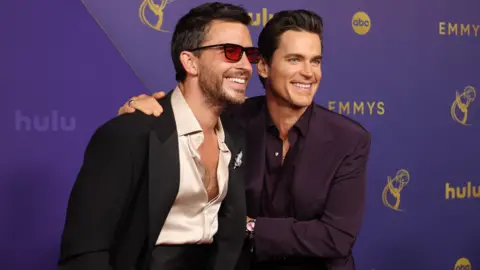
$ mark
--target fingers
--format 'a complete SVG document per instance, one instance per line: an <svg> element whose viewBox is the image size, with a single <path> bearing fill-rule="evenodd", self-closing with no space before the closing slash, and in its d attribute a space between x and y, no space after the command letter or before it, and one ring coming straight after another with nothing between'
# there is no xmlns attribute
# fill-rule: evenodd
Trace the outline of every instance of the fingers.
<svg viewBox="0 0 480 270"><path fill-rule="evenodd" d="M131 109L133 111L138 110L148 115L153 115L157 117L161 115L163 111L163 109L158 102L153 96L154 95L150 96L143 94L136 97L132 98L133 102L127 102L127 107L129 108L125 108L125 112L127 109ZM166 93L162 93L156 92L157 96L164 96L165 94Z"/></svg>
<svg viewBox="0 0 480 270"><path fill-rule="evenodd" d="M133 97L126 102L125 102L123 106L119 108L118 113L118 115L120 115L128 113L133 113L135 110L135 108L131 107L130 103L131 105L132 101L134 102L137 98L135 97Z"/></svg>
<svg viewBox="0 0 480 270"><path fill-rule="evenodd" d="M160 99L162 98L166 95L165 92L161 91L157 92L156 92L152 94L152 97L156 99Z"/></svg>
<svg viewBox="0 0 480 270"><path fill-rule="evenodd" d="M145 94L138 95L131 98L119 109L118 114L119 115L136 112L134 111L138 110L148 115L153 115L157 117L163 113L163 109L160 105L157 100L163 98L166 94L162 91L152 93L152 97Z"/></svg>
<svg viewBox="0 0 480 270"><path fill-rule="evenodd" d="M120 115L128 113L132 113L136 110L135 109L128 106L129 105L125 105L121 107L118 112L118 115Z"/></svg>
<svg viewBox="0 0 480 270"><path fill-rule="evenodd" d="M134 97L131 99L129 100L142 100L150 98L151 97L145 94L141 94L138 96Z"/></svg>

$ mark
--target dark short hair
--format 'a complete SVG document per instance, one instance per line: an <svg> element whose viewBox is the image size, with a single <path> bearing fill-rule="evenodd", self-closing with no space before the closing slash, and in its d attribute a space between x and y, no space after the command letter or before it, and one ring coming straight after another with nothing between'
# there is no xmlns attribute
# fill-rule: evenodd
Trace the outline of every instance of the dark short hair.
<svg viewBox="0 0 480 270"><path fill-rule="evenodd" d="M277 13L269 20L261 32L258 41L258 45L261 55L269 66L270 65L274 53L278 48L281 35L285 32L290 30L297 31L304 31L316 34L318 35L321 41L321 51L323 51L323 19L314 12L306 10L285 10ZM259 76L262 83L265 87L265 80L263 77Z"/></svg>
<svg viewBox="0 0 480 270"><path fill-rule="evenodd" d="M251 22L251 18L248 13L243 7L235 5L217 2L210 2L198 6L192 9L177 22L171 42L171 55L175 68L177 81L184 81L186 77L186 72L181 62L179 57L182 51L193 49L198 47L204 42L205 36L209 29L210 24L215 20L241 23L248 26Z"/></svg>

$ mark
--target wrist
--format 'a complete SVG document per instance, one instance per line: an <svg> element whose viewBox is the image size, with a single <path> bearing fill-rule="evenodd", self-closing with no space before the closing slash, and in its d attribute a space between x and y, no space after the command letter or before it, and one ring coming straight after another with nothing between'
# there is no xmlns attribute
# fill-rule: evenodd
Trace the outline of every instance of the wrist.
<svg viewBox="0 0 480 270"><path fill-rule="evenodd" d="M247 239L250 251L250 252L254 252L254 243L255 227L256 219L251 219L247 218L246 227L246 239Z"/></svg>
<svg viewBox="0 0 480 270"><path fill-rule="evenodd" d="M252 233L255 231L255 225L256 219L248 219L246 223L246 231Z"/></svg>

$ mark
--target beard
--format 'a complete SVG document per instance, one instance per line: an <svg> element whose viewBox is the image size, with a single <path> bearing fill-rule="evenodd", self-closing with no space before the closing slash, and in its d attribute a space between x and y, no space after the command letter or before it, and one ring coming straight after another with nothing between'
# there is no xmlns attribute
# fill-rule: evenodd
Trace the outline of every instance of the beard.
<svg viewBox="0 0 480 270"><path fill-rule="evenodd" d="M242 97L237 97L236 93L229 94L223 86L224 79L229 73L228 71L222 74L219 74L210 68L201 65L199 75L199 85L205 97L207 104L217 107L223 107L228 104L242 104L245 100L245 96L243 92ZM231 76L239 75L239 72L235 73L232 72ZM240 75L245 74L242 71ZM236 90L232 89L232 91L238 91Z"/></svg>

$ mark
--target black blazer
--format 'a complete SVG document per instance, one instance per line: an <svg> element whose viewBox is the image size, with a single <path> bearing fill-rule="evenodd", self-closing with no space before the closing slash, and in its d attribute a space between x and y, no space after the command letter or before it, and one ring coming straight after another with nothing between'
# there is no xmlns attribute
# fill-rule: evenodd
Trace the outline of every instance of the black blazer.
<svg viewBox="0 0 480 270"><path fill-rule="evenodd" d="M67 209L66 220L61 242L61 251L58 270L134 270L147 269L154 245L177 194L179 186L179 156L177 132L169 94L159 102L165 110L160 117L148 116L138 111L132 114L121 115L109 121L96 130L86 149L83 164L73 187ZM230 163L228 191L219 212L219 229L214 238L215 252L211 260L210 269L221 270L233 269L239 255L244 238L246 210L243 177L243 166L234 166L235 158L244 148L244 138L227 116L221 116L225 132L226 143L232 153L232 158Z"/></svg>

